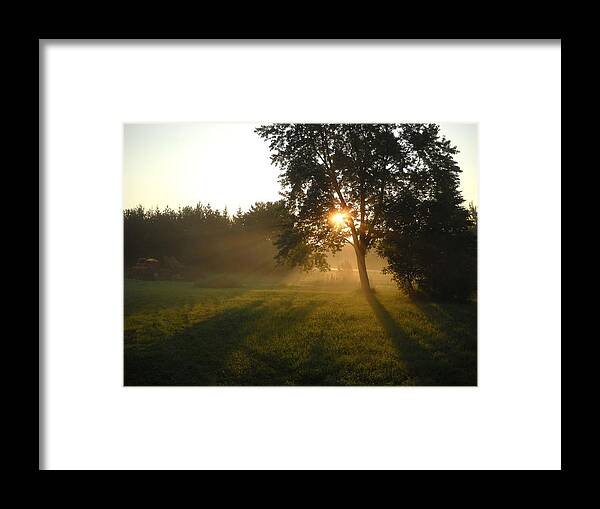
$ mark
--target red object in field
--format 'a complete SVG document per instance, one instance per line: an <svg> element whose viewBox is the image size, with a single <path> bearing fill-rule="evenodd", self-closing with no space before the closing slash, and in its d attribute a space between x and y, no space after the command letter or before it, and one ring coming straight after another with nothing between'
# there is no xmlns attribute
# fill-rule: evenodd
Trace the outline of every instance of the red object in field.
<svg viewBox="0 0 600 509"><path fill-rule="evenodd" d="M160 262L154 258L139 258L134 266L133 265L132 271L133 275L138 277L149 278L157 277L160 266Z"/></svg>

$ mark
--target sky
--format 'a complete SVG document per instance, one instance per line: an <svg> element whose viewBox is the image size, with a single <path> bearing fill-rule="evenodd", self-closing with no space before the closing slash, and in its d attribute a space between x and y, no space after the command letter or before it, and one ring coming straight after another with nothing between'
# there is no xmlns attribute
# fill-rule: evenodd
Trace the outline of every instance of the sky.
<svg viewBox="0 0 600 509"><path fill-rule="evenodd" d="M231 214L239 208L246 210L256 201L273 201L279 199L278 169L271 165L267 143L256 135L253 129L260 124L242 123L170 123L166 124L125 124L124 129L124 208L133 208L140 204L147 208L170 206L174 209L188 205L193 206L200 202L222 210L225 206ZM478 160L478 131L476 123L439 123L442 132L461 152L454 157L462 170L461 179L461 189L466 203L473 201L477 206Z"/></svg>

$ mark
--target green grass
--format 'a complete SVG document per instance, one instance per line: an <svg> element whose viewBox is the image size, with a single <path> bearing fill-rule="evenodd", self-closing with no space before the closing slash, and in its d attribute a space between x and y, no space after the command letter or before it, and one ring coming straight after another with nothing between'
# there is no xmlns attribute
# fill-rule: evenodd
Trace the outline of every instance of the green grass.
<svg viewBox="0 0 600 509"><path fill-rule="evenodd" d="M476 304L413 303L390 285L378 286L375 295L368 299L351 285L298 284L273 288L202 288L187 282L125 280L125 385L240 385L477 385Z"/></svg>

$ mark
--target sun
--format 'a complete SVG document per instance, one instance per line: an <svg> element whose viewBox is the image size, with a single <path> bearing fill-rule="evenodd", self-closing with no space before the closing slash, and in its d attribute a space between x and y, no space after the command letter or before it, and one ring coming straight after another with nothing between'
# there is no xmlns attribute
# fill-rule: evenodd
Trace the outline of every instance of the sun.
<svg viewBox="0 0 600 509"><path fill-rule="evenodd" d="M341 212L336 212L332 214L331 213L330 219L331 223L335 226L338 227L342 227L346 226L346 221L348 217L347 213Z"/></svg>

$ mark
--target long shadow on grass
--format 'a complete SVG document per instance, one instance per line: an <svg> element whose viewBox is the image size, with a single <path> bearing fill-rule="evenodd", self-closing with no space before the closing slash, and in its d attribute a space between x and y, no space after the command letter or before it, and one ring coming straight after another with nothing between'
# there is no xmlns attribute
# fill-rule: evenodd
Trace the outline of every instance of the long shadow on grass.
<svg viewBox="0 0 600 509"><path fill-rule="evenodd" d="M244 385L309 386L321 386L342 385L339 378L340 372L337 360L326 348L324 341L325 332L323 331L305 339L305 354L301 353L302 348L296 348L292 351L271 350L253 351L251 354L255 364L249 379ZM317 305L310 305L298 311L306 317ZM289 325L293 326L293 322Z"/></svg>
<svg viewBox="0 0 600 509"><path fill-rule="evenodd" d="M417 299L413 302L419 310L429 321L446 334L446 341L438 346L438 355L444 356L455 371L455 377L459 385L477 385L477 302L437 302Z"/></svg>
<svg viewBox="0 0 600 509"><path fill-rule="evenodd" d="M289 302L279 302L278 306L266 305L264 300L256 300L241 306L226 309L217 315L201 321L175 334L147 344L139 343L129 346L125 351L125 385L180 386L219 385L281 385L291 373L291 365L277 354L253 358L261 361L258 366L250 366L249 373L240 375L228 365L232 354L246 350L249 336L261 330L261 340L268 342L276 335L302 321L314 308L316 304L310 303L303 306L291 306ZM265 327L267 321L273 326Z"/></svg>
<svg viewBox="0 0 600 509"><path fill-rule="evenodd" d="M144 281L125 279L124 290L124 316L127 317L140 312L151 312L171 308L178 308L185 305L195 305L213 301L221 303L241 296L248 293L248 289L240 287L228 288L211 288L208 294L203 287L195 286L188 282L166 282ZM171 286L166 288L159 283L167 283Z"/></svg>
<svg viewBox="0 0 600 509"><path fill-rule="evenodd" d="M406 364L410 377L414 379L415 385L440 385L444 386L467 385L474 385L462 368L454 363L452 358L435 350L424 347L408 336L402 328L373 294L367 294L366 297L376 317L392 341L400 357Z"/></svg>

